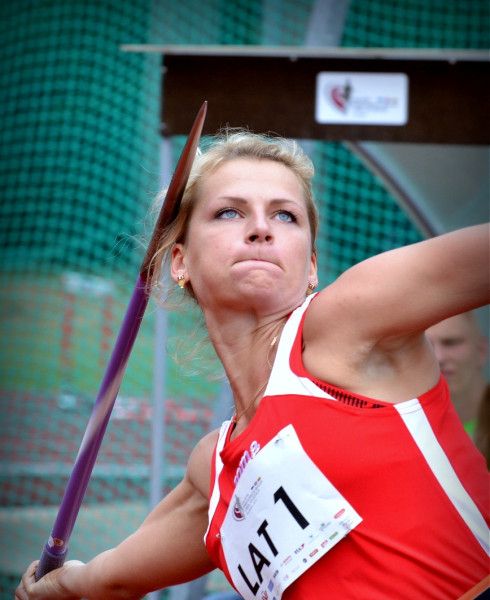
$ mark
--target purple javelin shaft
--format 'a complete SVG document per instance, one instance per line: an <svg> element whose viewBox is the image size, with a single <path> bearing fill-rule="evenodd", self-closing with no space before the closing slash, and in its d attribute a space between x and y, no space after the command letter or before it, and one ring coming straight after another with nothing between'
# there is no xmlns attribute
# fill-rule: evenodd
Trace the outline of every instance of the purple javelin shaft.
<svg viewBox="0 0 490 600"><path fill-rule="evenodd" d="M196 118L170 184L143 262L104 377L93 409L50 536L44 547L36 572L36 581L54 569L63 565L68 551L68 543L99 451L133 346L139 330L150 296L150 285L153 275L152 259L158 245L158 240L164 228L168 226L176 216L195 156L207 109L207 103L204 103Z"/></svg>
<svg viewBox="0 0 490 600"><path fill-rule="evenodd" d="M122 380L149 298L146 286L139 275L120 330L88 424L69 480L53 527L51 535L46 544L36 575L38 579L51 570L63 564L68 548L68 541L72 532L109 420Z"/></svg>

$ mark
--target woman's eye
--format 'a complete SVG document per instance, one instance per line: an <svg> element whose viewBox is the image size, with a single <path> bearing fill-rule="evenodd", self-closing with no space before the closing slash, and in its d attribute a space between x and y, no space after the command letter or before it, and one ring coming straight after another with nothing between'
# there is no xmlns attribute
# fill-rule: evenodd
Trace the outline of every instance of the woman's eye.
<svg viewBox="0 0 490 600"><path fill-rule="evenodd" d="M279 220L286 222L294 222L297 220L296 219L292 213L288 211L280 211L276 215Z"/></svg>
<svg viewBox="0 0 490 600"><path fill-rule="evenodd" d="M217 218L226 219L231 219L235 218L239 216L237 211L235 209L231 208L227 208L218 212L217 217Z"/></svg>

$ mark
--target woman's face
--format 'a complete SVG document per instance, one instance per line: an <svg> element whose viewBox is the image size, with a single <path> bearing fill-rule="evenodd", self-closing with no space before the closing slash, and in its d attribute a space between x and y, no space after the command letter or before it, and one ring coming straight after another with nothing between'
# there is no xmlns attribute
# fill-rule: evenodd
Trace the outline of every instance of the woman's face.
<svg viewBox="0 0 490 600"><path fill-rule="evenodd" d="M292 171L275 161L240 158L222 164L200 183L197 200L190 221L185 244L177 244L173 252L172 273L175 280L180 273L189 281L202 308L226 306L240 310L250 308L268 313L296 307L304 298L308 283L317 283L316 258L311 251L311 236L306 207L300 183Z"/></svg>

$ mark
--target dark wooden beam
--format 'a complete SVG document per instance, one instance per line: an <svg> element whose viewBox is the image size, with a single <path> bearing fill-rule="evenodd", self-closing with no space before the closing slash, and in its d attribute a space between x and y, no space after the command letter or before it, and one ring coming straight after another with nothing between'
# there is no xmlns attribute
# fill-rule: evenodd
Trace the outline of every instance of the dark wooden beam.
<svg viewBox="0 0 490 600"><path fill-rule="evenodd" d="M162 53L162 71L161 134L171 136L187 133L195 113L204 100L209 101L204 133L214 133L223 126L247 127L256 132L271 132L288 137L323 140L400 142L448 144L486 145L490 143L490 62L488 52L454 50L340 49L241 47L170 46L153 49ZM315 95L317 74L325 71L368 73L405 73L408 78L408 122L404 125L322 124L315 121Z"/></svg>

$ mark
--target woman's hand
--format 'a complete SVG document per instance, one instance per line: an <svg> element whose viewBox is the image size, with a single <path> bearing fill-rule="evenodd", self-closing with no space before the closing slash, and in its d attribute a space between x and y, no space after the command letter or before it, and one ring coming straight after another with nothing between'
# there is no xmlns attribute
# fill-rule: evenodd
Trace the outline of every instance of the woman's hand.
<svg viewBox="0 0 490 600"><path fill-rule="evenodd" d="M181 483L156 506L137 530L114 548L104 551L85 564L79 561L67 561L63 567L49 572L36 583L35 574L39 561L33 562L25 572L15 594L15 600L129 600L140 600L149 592L193 580L216 568L208 555L203 541L208 521L208 500L212 453L219 432L215 430L197 444L190 457L186 476Z"/></svg>
<svg viewBox="0 0 490 600"><path fill-rule="evenodd" d="M60 583L58 579L61 572L65 572L70 569L82 568L85 565L81 561L73 560L66 562L62 568L56 569L46 575L36 582L35 575L39 560L30 564L23 576L20 583L15 592L15 600L79 600L79 598L70 594L66 590Z"/></svg>

